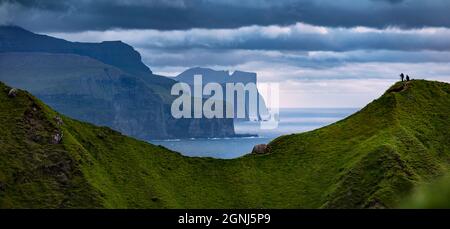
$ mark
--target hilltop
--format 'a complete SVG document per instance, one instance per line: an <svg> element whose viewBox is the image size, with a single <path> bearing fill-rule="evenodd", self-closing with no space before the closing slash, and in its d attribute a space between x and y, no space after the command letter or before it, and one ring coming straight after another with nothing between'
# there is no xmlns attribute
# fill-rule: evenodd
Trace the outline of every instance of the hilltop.
<svg viewBox="0 0 450 229"><path fill-rule="evenodd" d="M77 121L59 114L25 91L18 91L15 97L8 96L10 88L0 84L0 208L82 208L86 207L103 208L372 208L397 207L401 200L415 187L432 181L448 172L450 149L450 85L446 83L415 80L405 83L399 82L387 90L385 94L348 118L314 131L279 137L270 143L271 152L263 155L249 155L231 160L186 157L172 151L124 136L113 130Z"/></svg>

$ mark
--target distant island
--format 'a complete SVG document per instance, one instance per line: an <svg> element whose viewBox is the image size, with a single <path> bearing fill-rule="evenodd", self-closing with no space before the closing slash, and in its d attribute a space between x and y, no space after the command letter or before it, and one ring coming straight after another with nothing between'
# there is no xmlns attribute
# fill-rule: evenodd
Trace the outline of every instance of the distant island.
<svg viewBox="0 0 450 229"><path fill-rule="evenodd" d="M120 41L109 41L98 43L71 42L49 36L36 34L16 26L0 26L0 80L12 86L29 91L57 111L74 118L102 126L108 126L129 136L145 140L157 139L241 137L234 132L234 120L230 118L175 119L170 113L170 106L175 97L171 95L170 89L177 81L170 78L154 74L146 65L142 63L140 54L130 46ZM251 80L256 82L256 73ZM238 77L245 81L247 77Z"/></svg>
<svg viewBox="0 0 450 229"><path fill-rule="evenodd" d="M187 70L174 77L175 80L189 84L192 88L194 84L194 75L202 75L203 84L214 83L220 84L224 89L226 84L232 83L234 84L241 83L244 85L252 84L257 85L257 75L256 73L240 71L234 71L232 74L228 71L219 71L208 68L194 67ZM256 117L250 117L250 104L249 93L245 94L246 98L242 100L238 100L237 97L234 97L234 110L235 112L240 104L245 110L245 117L241 118L237 117L237 114L234 114L234 120L256 121L260 121L268 114L268 110L265 103L263 96L258 92L256 96L258 104L256 107L257 110ZM223 93L222 101L226 101L227 93ZM223 110L225 110L225 104Z"/></svg>

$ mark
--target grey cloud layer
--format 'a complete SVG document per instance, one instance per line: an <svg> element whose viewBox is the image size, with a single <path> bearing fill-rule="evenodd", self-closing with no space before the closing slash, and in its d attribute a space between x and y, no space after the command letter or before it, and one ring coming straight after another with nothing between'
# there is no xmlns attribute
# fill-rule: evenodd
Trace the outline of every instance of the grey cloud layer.
<svg viewBox="0 0 450 229"><path fill-rule="evenodd" d="M36 31L66 31L105 30L114 28L137 29L151 29L166 30L198 28L235 28L252 25L287 25L299 22L304 22L309 24L336 27L346 27L363 26L377 28L383 28L389 26L395 26L407 28L434 27L450 27L450 18L448 14L450 10L450 2L446 0L306 0L281 0L277 1L259 0L169 0L138 1L122 0L96 0L76 0L63 1L49 0L45 1L33 0L0 0L0 12L4 12L0 19L4 23L14 23Z"/></svg>
<svg viewBox="0 0 450 229"><path fill-rule="evenodd" d="M195 29L183 31L131 30L92 31L73 33L54 33L50 35L76 41L85 41L122 40L136 47L142 55L145 62L154 70L173 75L193 66L206 66L218 68L233 68L259 72L264 66L279 67L272 72L284 73L280 77L291 78L287 75L302 75L296 69L316 69L320 71L353 64L388 63L427 64L425 63L450 64L450 29L443 28L405 29L392 28L386 29L373 29L364 27L348 28L331 28L298 23L290 26L253 26L234 29ZM339 77L340 72L331 77L350 78L355 77L348 73ZM408 71L407 67L402 71ZM376 77L375 73L370 77ZM419 69L416 64L415 70Z"/></svg>
<svg viewBox="0 0 450 229"><path fill-rule="evenodd" d="M55 33L56 36L77 40L114 40L119 39L130 43L140 48L145 48L170 50L189 49L195 48L202 49L219 49L226 50L235 49L258 50L285 50L308 51L334 51L338 52L356 50L389 50L412 51L428 50L443 51L450 51L450 29L444 28L431 28L402 30L397 28L379 29L372 29L364 27L346 28L333 28L309 25L301 23L289 26L257 26L243 27L236 29L197 29L173 31L143 30L115 30L99 32L94 31L77 33Z"/></svg>
<svg viewBox="0 0 450 229"><path fill-rule="evenodd" d="M354 63L369 63L373 62L380 63L410 63L414 64L421 63L440 63L445 64L450 63L450 52L424 51L417 52L389 51L384 50L378 51L364 51L334 52L296 52L262 51L242 50L224 51L218 52L214 50L179 50L168 52L151 49L139 49L142 54L145 62L154 67L165 66L171 66L182 67L182 69L188 68L194 66L234 66L251 62L257 62L269 64L283 64L287 66L293 66L305 68L324 69Z"/></svg>
<svg viewBox="0 0 450 229"><path fill-rule="evenodd" d="M281 106L299 107L362 106L378 96L390 85L397 80L400 72L408 73L414 77L440 80L450 82L450 1L446 0L150 0L0 0L0 24L12 23L33 31L44 33L74 41L88 41L121 40L132 45L142 54L144 61L154 72L173 76L190 67L201 66L219 69L254 71L258 73L258 81L279 82L281 87L281 97L286 103Z"/></svg>

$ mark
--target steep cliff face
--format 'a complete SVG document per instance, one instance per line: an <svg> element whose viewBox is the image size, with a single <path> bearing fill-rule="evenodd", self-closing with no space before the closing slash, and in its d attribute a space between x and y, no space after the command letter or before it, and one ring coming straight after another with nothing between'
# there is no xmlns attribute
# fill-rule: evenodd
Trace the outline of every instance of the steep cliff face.
<svg viewBox="0 0 450 229"><path fill-rule="evenodd" d="M194 75L203 75L203 84L210 83L217 83L221 84L230 83L244 83L242 84L252 83L257 84L257 74L252 72L236 71L232 73L228 71L220 70L215 70L207 68L195 67L186 70L174 78L180 82L184 82L191 85L194 83Z"/></svg>
<svg viewBox="0 0 450 229"><path fill-rule="evenodd" d="M34 52L57 53L75 54L90 57L98 60L102 62L116 67L130 74L142 76L151 76L152 73L148 67L142 63L140 54L129 45L119 41L106 41L99 43L92 43L72 42L44 35L36 34L15 26L0 26L0 52Z"/></svg>
<svg viewBox="0 0 450 229"><path fill-rule="evenodd" d="M125 134L142 139L188 138L195 137L227 137L234 136L233 120L219 119L174 119L170 112L170 107L174 97L170 95L171 86L177 81L161 76L155 75L141 62L139 54L132 47L120 42L84 43L75 43L41 35L37 35L16 27L0 27L0 80L5 82L12 86L28 90L58 111L72 117L99 125L110 127Z"/></svg>
<svg viewBox="0 0 450 229"><path fill-rule="evenodd" d="M186 83L190 85L194 85L194 75L201 75L203 85L210 83L217 83L222 85L223 91L223 101L226 101L226 92L225 88L227 83L235 83L233 84L241 83L245 85L251 83L257 85L257 74L252 72L236 71L231 74L229 71L217 71L212 69L206 68L194 67L196 68L191 68L183 72L176 77L175 78L177 81ZM250 120L248 119L260 120L268 114L267 108L264 99L257 90L257 100L258 104L256 107L258 111L257 117L250 117L249 109L250 105L250 101L249 93L245 93L245 98L239 99L235 92L234 105L235 119L238 119L236 111L239 104L243 106L245 110L245 118L239 120ZM208 98L208 96L204 96L204 98Z"/></svg>

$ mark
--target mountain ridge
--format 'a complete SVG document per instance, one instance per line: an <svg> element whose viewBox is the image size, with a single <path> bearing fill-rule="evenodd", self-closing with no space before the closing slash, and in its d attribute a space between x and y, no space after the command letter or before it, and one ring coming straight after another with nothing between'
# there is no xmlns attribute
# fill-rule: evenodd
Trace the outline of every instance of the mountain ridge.
<svg viewBox="0 0 450 229"><path fill-rule="evenodd" d="M88 56L119 68L132 74L139 75L144 75L151 76L152 72L144 63L142 63L140 54L131 46L121 41L105 41L98 43L72 42L46 35L36 34L17 26L0 26L0 52L15 52L19 51L24 52L38 52L61 53L65 53L78 54L84 56ZM39 43L39 47L35 45Z"/></svg>
<svg viewBox="0 0 450 229"><path fill-rule="evenodd" d="M186 157L161 147L126 137L108 128L97 127L59 115L26 92L18 91L16 96L8 96L12 89L0 83L0 120L3 127L0 134L0 207L19 208L78 208L82 207L117 208L395 208L416 187L432 181L449 172L450 134L448 127L450 120L450 84L420 80L395 83L385 94L354 114L340 121L313 131L279 137L270 143L271 153L259 155L251 155L229 160L208 158ZM55 133L63 133L62 140L57 144L52 139ZM61 116L63 123L59 125L56 116Z"/></svg>
<svg viewBox="0 0 450 229"><path fill-rule="evenodd" d="M146 140L180 138L232 137L236 136L232 119L174 119L171 114L171 104L175 97L171 95L171 88L176 81L166 77L153 74L142 62L140 54L130 46L122 42L111 42L93 43L71 42L49 36L36 34L18 27L0 26L0 80L11 86L27 90L37 96L53 108L62 113L83 121L87 121L97 125L108 126L130 136Z"/></svg>

